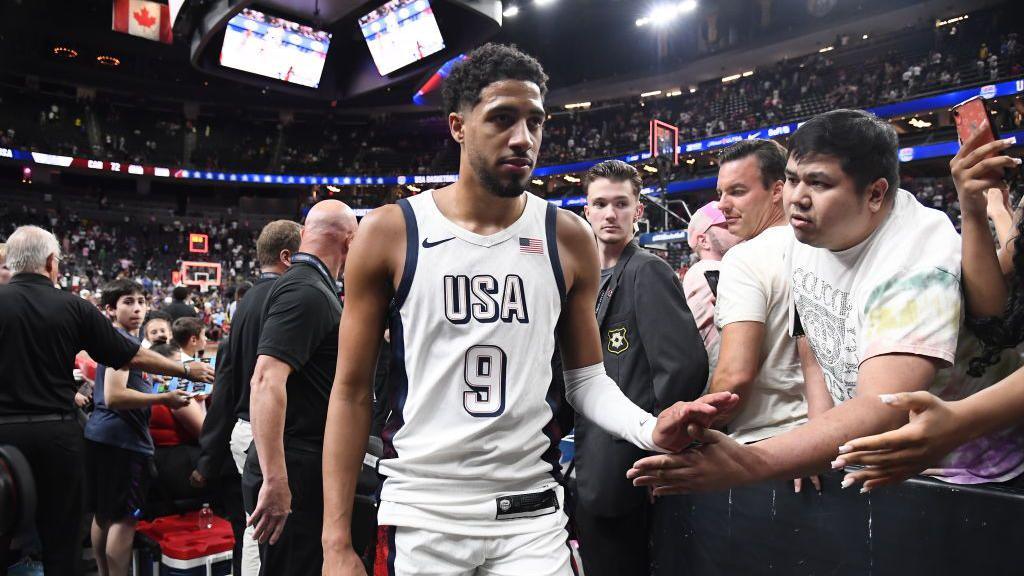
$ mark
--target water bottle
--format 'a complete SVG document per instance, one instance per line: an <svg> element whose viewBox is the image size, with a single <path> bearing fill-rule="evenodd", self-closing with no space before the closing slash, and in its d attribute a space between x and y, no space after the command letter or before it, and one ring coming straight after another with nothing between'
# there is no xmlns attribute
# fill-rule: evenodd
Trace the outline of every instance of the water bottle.
<svg viewBox="0 0 1024 576"><path fill-rule="evenodd" d="M198 527L200 530L204 530L212 529L213 525L213 519L214 517L212 509L208 503L204 503L199 515L198 523Z"/></svg>

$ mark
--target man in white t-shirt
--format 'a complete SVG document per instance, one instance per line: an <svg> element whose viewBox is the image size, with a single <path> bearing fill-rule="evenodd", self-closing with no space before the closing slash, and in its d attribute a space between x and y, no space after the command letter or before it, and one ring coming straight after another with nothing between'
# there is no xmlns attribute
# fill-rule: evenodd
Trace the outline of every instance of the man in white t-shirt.
<svg viewBox="0 0 1024 576"><path fill-rule="evenodd" d="M730 233L726 225L726 218L718 208L717 202L713 201L704 205L693 213L687 231L687 240L690 247L700 260L689 268L682 281L686 301L693 315L707 351L710 369L713 373L719 353L720 336L714 322L718 276L722 257L742 239Z"/></svg>
<svg viewBox="0 0 1024 576"><path fill-rule="evenodd" d="M1020 362L1005 362L999 370L989 369L983 378L970 379L961 370L973 348L973 339L961 330L961 243L946 214L922 206L910 193L898 189L898 141L892 126L866 112L838 109L815 117L801 126L791 139L784 194L788 215L797 240L792 255L793 331L806 333L837 406L794 430L755 444L742 445L716 431L706 431L699 453L651 457L638 462L628 474L637 485L656 485L655 494L716 490L772 478L792 478L826 469L846 466L836 448L853 438L891 430L907 422L905 413L887 408L878 395L927 389L947 400L962 398L997 381ZM940 464L941 479L962 484L1006 481L1024 472L1024 438L1017 428L974 440L957 449Z"/></svg>
<svg viewBox="0 0 1024 576"><path fill-rule="evenodd" d="M788 258L794 242L793 231L786 224L782 203L786 150L774 140L752 139L735 144L720 154L718 181L719 204L731 232L746 240L730 251L722 261L715 314L717 327L723 332L719 362L713 375L710 390L734 392L740 396L740 407L727 416L715 421L740 443L757 442L789 430L806 422L808 417L808 405L797 342L789 333L790 284ZM815 415L832 407L824 393L815 398Z"/></svg>

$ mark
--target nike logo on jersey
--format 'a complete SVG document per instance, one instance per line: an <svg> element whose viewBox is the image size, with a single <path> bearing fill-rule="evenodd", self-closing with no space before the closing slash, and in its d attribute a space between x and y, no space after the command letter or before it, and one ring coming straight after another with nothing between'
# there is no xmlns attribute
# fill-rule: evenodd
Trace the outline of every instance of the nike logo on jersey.
<svg viewBox="0 0 1024 576"><path fill-rule="evenodd" d="M451 237L439 241L431 242L425 238L421 244L423 248L430 248L444 243L454 239L456 237Z"/></svg>

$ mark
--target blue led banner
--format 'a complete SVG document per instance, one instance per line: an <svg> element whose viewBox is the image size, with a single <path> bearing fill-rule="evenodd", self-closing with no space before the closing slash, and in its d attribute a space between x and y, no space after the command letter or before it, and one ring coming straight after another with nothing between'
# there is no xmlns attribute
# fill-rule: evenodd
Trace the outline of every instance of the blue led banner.
<svg viewBox="0 0 1024 576"><path fill-rule="evenodd" d="M457 181L457 174L385 176L365 175L305 175L225 172L185 169L96 160L9 148L0 148L0 158L63 167L79 168L159 177L243 184L278 185L326 185L341 186L364 185L424 185L445 184ZM881 117L891 117L940 108L946 108L976 95L991 98L1024 93L1024 78L995 84L958 90L938 95L868 109ZM720 148L745 139L766 138L788 135L796 131L800 124L795 122L681 144L679 148L680 153L698 152ZM900 149L900 160L905 162L955 154L958 146L955 141ZM580 172L608 158L599 158L574 163L537 167L533 176L540 177ZM672 182L668 189L669 195L714 187L714 178ZM650 159L650 152L619 155L612 158L631 163ZM585 203L579 198L568 198L555 202L564 206L576 206ZM1006 136L1022 134L1018 132Z"/></svg>

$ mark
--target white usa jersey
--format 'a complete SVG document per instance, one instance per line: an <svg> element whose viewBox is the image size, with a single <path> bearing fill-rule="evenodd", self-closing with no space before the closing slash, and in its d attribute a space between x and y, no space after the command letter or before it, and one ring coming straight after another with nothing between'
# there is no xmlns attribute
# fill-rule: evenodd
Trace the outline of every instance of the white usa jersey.
<svg viewBox="0 0 1024 576"><path fill-rule="evenodd" d="M406 262L390 313L391 363L390 413L383 434L385 452L378 469L385 478L380 494L379 524L478 536L523 533L565 521L559 484L558 445L561 435L554 417L560 399L553 396L551 362L555 345L555 333L565 292L555 233L557 208L531 193L518 221L494 235L482 236L459 227L440 212L430 191L400 202L406 225ZM497 518L497 497L555 489L559 503L548 513L531 517Z"/></svg>

